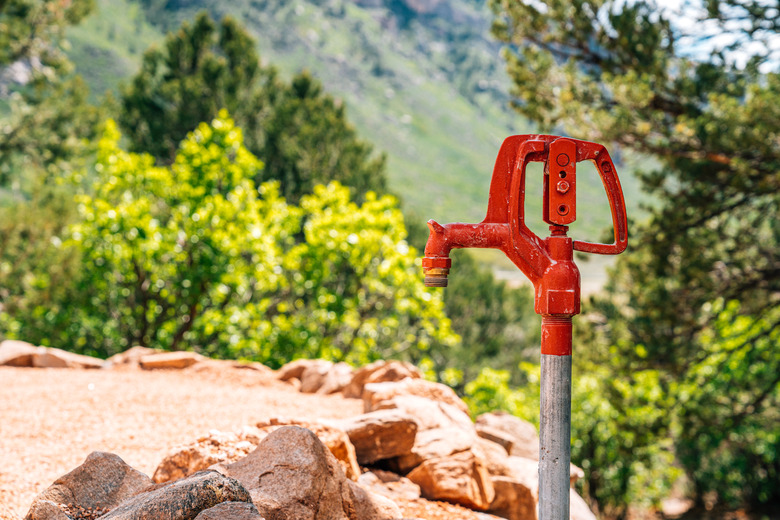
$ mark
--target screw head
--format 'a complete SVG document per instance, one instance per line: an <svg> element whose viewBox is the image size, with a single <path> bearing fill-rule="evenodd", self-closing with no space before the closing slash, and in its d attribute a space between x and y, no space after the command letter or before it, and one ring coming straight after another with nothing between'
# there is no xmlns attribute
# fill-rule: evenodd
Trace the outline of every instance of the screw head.
<svg viewBox="0 0 780 520"><path fill-rule="evenodd" d="M564 216L568 214L569 213L569 209L568 205L562 204L557 209L558 213L562 216Z"/></svg>
<svg viewBox="0 0 780 520"><path fill-rule="evenodd" d="M562 180L557 183L556 189L559 194L565 194L569 191L570 187L570 184L566 181Z"/></svg>
<svg viewBox="0 0 780 520"><path fill-rule="evenodd" d="M556 161L559 166L563 167L568 165L570 161L569 155L562 153L557 156Z"/></svg>

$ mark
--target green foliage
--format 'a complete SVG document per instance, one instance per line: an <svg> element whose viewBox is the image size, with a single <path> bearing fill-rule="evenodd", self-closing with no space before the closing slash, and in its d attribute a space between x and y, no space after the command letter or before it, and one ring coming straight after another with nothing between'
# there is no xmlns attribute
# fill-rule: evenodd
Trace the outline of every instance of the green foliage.
<svg viewBox="0 0 780 520"><path fill-rule="evenodd" d="M481 414L497 410L502 410L524 419L538 426L539 422L539 366L525 362L518 365L519 370L514 370L523 382L518 389L510 386L511 375L509 370L497 370L487 367L482 369L476 377L465 385L464 400L469 407L471 414L475 417Z"/></svg>
<svg viewBox="0 0 780 520"><path fill-rule="evenodd" d="M0 65L5 66L23 60L40 60L42 66L58 68L68 65L59 46L65 26L77 23L93 8L94 0L76 0L69 2L61 2L54 0L37 1L33 0L5 0L0 7Z"/></svg>
<svg viewBox="0 0 780 520"><path fill-rule="evenodd" d="M780 228L775 217L780 211L780 146L775 136L780 132L780 79L765 39L778 36L772 13L756 4L725 1L707 2L707 12L685 14L699 17L686 41L720 41L706 30L731 31L731 42L753 41L752 46L740 48L747 65L738 68L728 47L715 48L709 56L689 57L669 12L659 12L654 3L575 0L545 4L493 0L491 4L498 16L493 33L512 46L506 54L516 109L546 128L557 127L589 140L615 143L658 159L661 169L643 174L644 187L660 201L646 224L634 227L630 253L620 258L607 295L592 302L590 339L605 347L589 349L588 356L598 364L610 363L619 381L636 372L655 371L666 392L682 391L675 415L680 421L672 431L677 455L693 485L694 498L701 502L705 492L714 491L721 504L759 507L776 499L776 494L767 491L777 467L776 449L754 431L775 432L776 417L761 411L777 393L780 379L765 376L778 356L778 342L766 344L763 353L740 354L739 348L726 363L722 324L710 308L716 300L739 301L741 330L732 331L738 336L773 330L765 320L780 304ZM737 400L716 406L726 391ZM745 414L744 407L753 403L759 412ZM724 373L713 368L719 364L732 368ZM704 381L699 370L710 374L712 381ZM737 475L745 471L753 476L744 480ZM754 472L745 469L753 464L761 470Z"/></svg>
<svg viewBox="0 0 780 520"><path fill-rule="evenodd" d="M346 118L344 106L323 92L321 85L306 73L296 75L289 84L279 79L275 67L260 65L253 38L231 17L224 17L218 26L205 14L200 14L192 24L185 22L177 32L169 35L163 49L152 48L145 54L141 70L122 93L122 111L119 119L131 142L133 151L146 152L167 163L173 159L179 141L201 121L211 120L223 106L229 110L245 133L247 146L254 154L265 159L266 166L255 180L258 184L270 180L279 180L282 196L295 203L316 184L338 181L353 188L355 195L362 198L368 191L385 192L384 157L375 157L371 146L358 138Z"/></svg>
<svg viewBox="0 0 780 520"><path fill-rule="evenodd" d="M72 200L72 192L59 186L37 185L31 189L31 200L19 200L8 206L0 207L0 337L8 336L26 338L41 328L47 330L64 328L67 324L66 311L73 296L74 281L80 270L80 256L74 251L67 251L60 247L68 225L76 219L76 210ZM52 344L43 338L41 344ZM58 343L68 347L70 343ZM21 321L14 317L25 317Z"/></svg>
<svg viewBox="0 0 780 520"><path fill-rule="evenodd" d="M708 309L715 319L698 337L699 352L690 361L677 393L680 408L677 426L677 452L681 463L692 476L698 494L715 492L727 505L736 506L743 502L753 503L776 504L780 498L776 483L780 477L780 360L776 348L780 343L780 306L758 316L741 314L741 305L735 301L726 303L720 298Z"/></svg>
<svg viewBox="0 0 780 520"><path fill-rule="evenodd" d="M62 50L64 30L66 26L77 22L87 14L92 6L92 0L79 0L70 2L11 0L0 4L0 68L9 70L12 65L15 71L7 73L0 90L0 190L9 188L17 195L29 192L37 182L35 176L55 176L60 168L79 163L87 152L86 145L95 134L98 112L86 103L86 89L81 79L69 76L70 65Z"/></svg>
<svg viewBox="0 0 780 520"><path fill-rule="evenodd" d="M415 360L433 345L453 345L457 339L444 313L442 300L422 287L414 249L406 245L403 221L394 198L368 193L362 206L349 201L349 190L336 183L316 188L313 194L303 197L299 208L282 200L275 182L254 188L254 179L263 164L244 147L241 132L224 112L210 125L202 124L183 141L172 166L155 166L153 157L125 152L119 148L119 133L110 121L98 149L95 187L78 197L81 222L72 227L62 247L66 254L78 254L84 266L73 282L75 286L67 302L55 302L58 312L39 317L26 314L2 315L9 337L22 333L30 341L71 346L76 351L106 356L136 344L168 349L189 349L220 357L257 359L276 367L296 357L313 356L361 363L389 355ZM51 285L46 273L41 273L42 287ZM26 296L36 302L37 294L33 291Z"/></svg>

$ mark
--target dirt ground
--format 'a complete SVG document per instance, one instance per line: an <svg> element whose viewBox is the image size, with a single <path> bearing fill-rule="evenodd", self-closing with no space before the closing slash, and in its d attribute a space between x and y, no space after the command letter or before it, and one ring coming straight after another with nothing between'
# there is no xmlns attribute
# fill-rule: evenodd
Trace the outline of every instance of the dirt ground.
<svg viewBox="0 0 780 520"><path fill-rule="evenodd" d="M212 430L231 431L273 416L317 418L338 418L362 413L362 401L335 396L301 394L287 384L278 382L267 373L246 369L193 368L181 371L39 369L0 367L0 520L16 520L26 513L34 497L59 477L81 464L91 451L106 451L116 453L132 466L150 476L171 447L192 441Z"/></svg>
<svg viewBox="0 0 780 520"><path fill-rule="evenodd" d="M0 367L0 520L19 520L25 515L34 497L60 476L80 465L91 451L107 451L117 454L133 467L151 476L159 463L172 447L191 442L212 430L232 431L274 416L315 419L348 417L362 413L362 401L334 395L328 396L298 393L292 386L277 381L269 372L206 363L184 370L146 371L135 368L104 370L49 369ZM496 518L447 504L417 500L399 504L405 515L429 520Z"/></svg>

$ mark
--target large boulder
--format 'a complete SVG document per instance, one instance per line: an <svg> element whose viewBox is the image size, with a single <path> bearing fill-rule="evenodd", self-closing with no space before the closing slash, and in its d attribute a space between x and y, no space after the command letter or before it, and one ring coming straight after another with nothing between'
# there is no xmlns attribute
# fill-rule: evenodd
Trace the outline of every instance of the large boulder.
<svg viewBox="0 0 780 520"><path fill-rule="evenodd" d="M264 520L252 502L237 502L231 501L229 502L223 502L215 506L205 510L199 513L195 520Z"/></svg>
<svg viewBox="0 0 780 520"><path fill-rule="evenodd" d="M472 432L474 431L474 425L469 416L458 408L449 404L414 395L400 395L390 399L374 403L369 411L389 409L396 409L413 417L418 424L418 432L431 429L457 427Z"/></svg>
<svg viewBox="0 0 780 520"><path fill-rule="evenodd" d="M438 459L469 450L476 442L477 436L466 430L454 427L425 430L417 434L414 444L410 452L390 460L390 467L402 473L406 473L426 461L432 459Z"/></svg>
<svg viewBox="0 0 780 520"><path fill-rule="evenodd" d="M418 427L414 417L398 410L389 409L387 410L380 410L342 420L337 423L347 434L355 450L358 462L362 464L369 464L381 460L410 453L414 445Z"/></svg>
<svg viewBox="0 0 780 520"><path fill-rule="evenodd" d="M174 448L163 460L158 466L153 475L153 481L157 483L167 482L180 479L219 463L228 464L236 461L244 457L254 450L267 433L257 428L245 427L240 431L236 433L212 431L207 435L190 444Z"/></svg>
<svg viewBox="0 0 780 520"><path fill-rule="evenodd" d="M399 475L393 472L376 469L362 473L358 480L360 485L376 493L392 499L397 499L414 500L420 498L421 494L420 487L407 478Z"/></svg>
<svg viewBox="0 0 780 520"><path fill-rule="evenodd" d="M585 501L574 489L570 489L570 520L598 520Z"/></svg>
<svg viewBox="0 0 780 520"><path fill-rule="evenodd" d="M470 508L483 511L489 508L495 497L495 493L490 477L484 464L480 457L471 450L467 450L444 457L426 460L407 475L410 480L420 486L423 496L430 499L450 501Z"/></svg>
<svg viewBox="0 0 780 520"><path fill-rule="evenodd" d="M476 431L482 437L502 445L512 455L538 460L539 456L539 439L536 428L531 424L508 413L500 411L487 413L480 415L475 422Z"/></svg>
<svg viewBox="0 0 780 520"><path fill-rule="evenodd" d="M372 363L361 368L354 372L350 382L343 391L344 397L357 398L362 398L364 386L369 383L400 381L407 378L422 379L423 375L418 368L408 362L394 361L385 361L381 360Z"/></svg>
<svg viewBox="0 0 780 520"><path fill-rule="evenodd" d="M455 393L450 387L442 384L408 377L400 381L394 382L369 383L364 386L363 393L364 408L366 412L378 409L383 401L388 401L397 396L405 396L410 395L422 397L441 402L451 405L468 415L468 406Z"/></svg>
<svg viewBox="0 0 780 520"><path fill-rule="evenodd" d="M157 349L140 346L134 346L120 353L114 355L105 360L104 368L113 368L123 366L139 366L141 358L156 354L161 354L166 352L160 349Z"/></svg>
<svg viewBox="0 0 780 520"><path fill-rule="evenodd" d="M29 343L15 340L5 340L0 343L0 366L30 367L34 366L33 361L35 355L39 350L39 348Z"/></svg>
<svg viewBox="0 0 780 520"><path fill-rule="evenodd" d="M305 372L310 370L319 373L325 373L333 364L332 362L319 359L299 359L288 363L281 367L277 372L277 378L282 381L288 382L294 379L302 381Z"/></svg>
<svg viewBox="0 0 780 520"><path fill-rule="evenodd" d="M250 502L251 498L247 490L236 480L225 476L215 471L206 471L155 489L141 493L127 500L107 514L101 517L102 520L193 520L202 512L224 502Z"/></svg>
<svg viewBox="0 0 780 520"><path fill-rule="evenodd" d="M257 427L266 434L285 426L300 426L313 432L337 460L345 474L351 480L356 481L360 474L360 469L356 455L356 451L347 434L338 423L318 422L300 419L282 418L272 418L267 421L257 423Z"/></svg>
<svg viewBox="0 0 780 520"><path fill-rule="evenodd" d="M205 359L204 357L194 352L181 351L171 352L158 353L142 356L139 360L140 367L147 370L162 369L181 369L189 367Z"/></svg>
<svg viewBox="0 0 780 520"><path fill-rule="evenodd" d="M88 356L77 354L56 348L44 347L39 347L37 351L33 356L33 366L39 368L78 368L97 369L103 367L104 361L100 359Z"/></svg>
<svg viewBox="0 0 780 520"><path fill-rule="evenodd" d="M250 492L253 502L262 516L268 520L356 520L351 491L340 465L313 432L297 426L285 426L270 433L250 455L222 469L225 473L241 482Z"/></svg>
<svg viewBox="0 0 780 520"><path fill-rule="evenodd" d="M333 365L321 376L319 372L308 371L304 372L300 390L302 392L324 394L330 394L342 391L352 380L353 368L348 364L341 362Z"/></svg>
<svg viewBox="0 0 780 520"><path fill-rule="evenodd" d="M490 506L490 512L508 520L536 520L537 516L537 490L531 488L527 483L516 480L510 477L497 476L491 478L491 482L494 488L495 493L495 497Z"/></svg>
<svg viewBox="0 0 780 520"><path fill-rule="evenodd" d="M356 520L389 520L402 519L403 515L401 511L394 501L381 494L375 493L362 487L354 482L348 481L352 495L352 502Z"/></svg>
<svg viewBox="0 0 780 520"><path fill-rule="evenodd" d="M35 498L25 520L47 520L59 518L51 506L59 504L74 508L110 510L118 506L121 502L153 485L152 481L148 477L129 466L118 455L102 452L92 452L83 464L55 481L52 485Z"/></svg>
<svg viewBox="0 0 780 520"><path fill-rule="evenodd" d="M510 476L512 473L512 468L508 463L509 455L503 446L483 438L479 437L476 441L475 449L481 453L487 469L491 476Z"/></svg>

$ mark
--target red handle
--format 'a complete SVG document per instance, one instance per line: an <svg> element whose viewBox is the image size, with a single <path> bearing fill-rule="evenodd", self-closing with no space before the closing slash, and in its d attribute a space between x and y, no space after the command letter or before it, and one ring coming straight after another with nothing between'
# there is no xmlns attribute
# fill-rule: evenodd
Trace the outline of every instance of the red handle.
<svg viewBox="0 0 780 520"><path fill-rule="evenodd" d="M605 147L596 143L574 140L577 144L577 161L592 160L598 171L607 194L611 210L614 234L614 242L610 244L592 243L578 240L574 240L573 247L576 251L610 255L620 254L626 249L628 240L626 207L622 190L613 161Z"/></svg>
<svg viewBox="0 0 780 520"><path fill-rule="evenodd" d="M532 242L541 240L529 230L524 222L525 170L529 162L545 162L545 190L543 214L545 222L556 225L568 225L576 220L576 163L589 160L595 164L604 186L611 209L614 234L614 242L610 244L595 243L573 240L573 248L578 251L612 255L622 253L627 247L627 218L624 198L614 164L604 146L597 143L551 135L518 135L506 139L499 153L492 182L488 212L485 222L508 222L513 229L513 237L524 236Z"/></svg>

